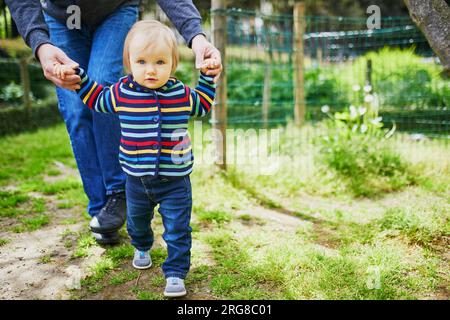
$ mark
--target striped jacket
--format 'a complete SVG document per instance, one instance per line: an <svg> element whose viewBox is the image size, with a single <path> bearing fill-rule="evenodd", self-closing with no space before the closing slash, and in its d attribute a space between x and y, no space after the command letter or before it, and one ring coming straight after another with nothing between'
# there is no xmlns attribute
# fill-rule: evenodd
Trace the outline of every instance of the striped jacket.
<svg viewBox="0 0 450 320"><path fill-rule="evenodd" d="M199 83L195 89L191 89L175 78L170 78L163 87L153 90L140 85L134 81L132 75L124 76L115 84L105 87L90 79L80 67L81 87L77 92L82 100L89 108L98 112L109 113L118 113L121 129L121 137L119 153L119 161L125 173L135 176L151 175L172 178L184 176L191 173L194 160L188 130L188 119L192 116L204 116L209 113L215 96L215 85L212 77L200 74Z"/></svg>

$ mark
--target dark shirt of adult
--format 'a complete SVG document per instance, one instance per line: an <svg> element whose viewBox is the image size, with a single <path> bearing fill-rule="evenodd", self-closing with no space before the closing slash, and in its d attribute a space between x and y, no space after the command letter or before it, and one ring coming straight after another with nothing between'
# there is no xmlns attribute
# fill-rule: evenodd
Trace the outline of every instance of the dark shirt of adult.
<svg viewBox="0 0 450 320"><path fill-rule="evenodd" d="M141 0L99 0L95 1L89 0L42 0L23 0L19 1L15 0L7 0L5 1L18 28L18 30L28 46L33 50L34 56L40 45L47 43L51 43L48 29L43 16L42 9L51 16L62 21L67 21L67 18L74 12L66 9L71 5L75 5L79 6L81 15L81 24L94 29L101 23L103 19L116 10L119 6L127 4L139 4ZM166 14L175 26L189 46L194 36L202 33L201 26L201 19L200 14L191 0L156 0L158 4Z"/></svg>

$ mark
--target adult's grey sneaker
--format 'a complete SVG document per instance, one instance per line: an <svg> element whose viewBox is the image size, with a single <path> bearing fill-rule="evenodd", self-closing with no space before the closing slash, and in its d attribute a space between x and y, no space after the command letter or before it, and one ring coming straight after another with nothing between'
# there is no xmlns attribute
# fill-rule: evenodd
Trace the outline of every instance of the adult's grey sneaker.
<svg viewBox="0 0 450 320"><path fill-rule="evenodd" d="M117 231L122 227L125 222L126 216L126 203L125 192L114 194L109 196L106 204L105 205L96 216L94 216L90 222L90 227L93 232L98 233L108 233L112 232Z"/></svg>
<svg viewBox="0 0 450 320"><path fill-rule="evenodd" d="M115 232L107 233L101 234L103 233L98 233L92 232L92 234L94 237L97 243L101 245L111 245L116 244L120 242L120 236L118 232L116 230Z"/></svg>
<svg viewBox="0 0 450 320"><path fill-rule="evenodd" d="M186 291L183 279L176 277L168 277L166 280L166 285L164 293L165 298L166 297L180 297L186 295Z"/></svg>
<svg viewBox="0 0 450 320"><path fill-rule="evenodd" d="M151 257L150 256L149 251L142 251L135 249L135 251L132 265L133 265L134 268L139 269L147 269L151 267L152 265Z"/></svg>

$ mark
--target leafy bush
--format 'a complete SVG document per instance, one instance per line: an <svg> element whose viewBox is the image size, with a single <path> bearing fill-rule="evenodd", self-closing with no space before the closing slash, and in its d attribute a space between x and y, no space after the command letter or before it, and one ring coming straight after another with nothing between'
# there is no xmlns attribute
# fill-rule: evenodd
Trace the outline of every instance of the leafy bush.
<svg viewBox="0 0 450 320"><path fill-rule="evenodd" d="M337 68L339 69L338 81L344 84L351 85L358 85L362 86L365 82L367 61L372 60L372 85L374 89L378 94L380 99L380 104L387 108L408 109L413 109L418 108L423 109L450 106L450 81L442 78L441 73L444 68L433 61L426 61L424 58L414 54L414 48L404 50L398 49L393 49L388 47L376 52L370 52L363 56L356 59L350 66L346 65ZM354 92L346 91L350 99L354 96Z"/></svg>
<svg viewBox="0 0 450 320"><path fill-rule="evenodd" d="M337 109L347 106L350 102L346 94L349 89L350 91L350 85L345 83L340 85L339 79L339 75L336 71L336 68L330 67L315 67L305 71L305 89L308 106L315 107L325 105L331 105Z"/></svg>
<svg viewBox="0 0 450 320"><path fill-rule="evenodd" d="M45 99L49 93L49 89L53 90L53 86L44 76L40 65L36 64L29 64L28 69L30 77L30 83L31 91L33 95L36 99ZM20 68L18 62L14 60L0 60L0 87L4 88L12 82L17 85L21 85L20 72Z"/></svg>
<svg viewBox="0 0 450 320"><path fill-rule="evenodd" d="M361 133L353 133L352 135L342 134L333 129L330 134L326 136L322 139L321 159L328 167L332 169L346 182L348 186L356 196L374 196L381 193L395 191L415 182L413 175L408 171L408 166L397 153L386 145L379 139L372 137L369 138Z"/></svg>
<svg viewBox="0 0 450 320"><path fill-rule="evenodd" d="M11 83L1 89L0 94L0 100L13 104L19 104L23 101L22 100L24 94L22 86L19 85L12 82Z"/></svg>
<svg viewBox="0 0 450 320"><path fill-rule="evenodd" d="M383 192L388 192L398 190L407 185L414 183L415 179L409 170L408 166L397 153L385 144L384 140L392 136L395 130L395 126L389 130L383 128L382 118L378 116L378 106L373 95L366 93L364 106L356 107L352 105L347 110L330 115L328 106L323 106L322 110L331 118L325 122L326 133L319 141L321 147L320 160L333 170L345 181L356 196L373 196Z"/></svg>
<svg viewBox="0 0 450 320"><path fill-rule="evenodd" d="M31 112L28 114L28 110L23 107L11 107L0 109L0 136L8 135L30 130L34 130L40 127L51 125L62 121L56 102L50 100L40 104L34 103L31 108Z"/></svg>
<svg viewBox="0 0 450 320"><path fill-rule="evenodd" d="M32 51L25 43L21 37L18 37L14 39L2 39L0 48L5 52L6 52L9 57L14 58L18 58L30 56L32 55Z"/></svg>
<svg viewBox="0 0 450 320"><path fill-rule="evenodd" d="M426 245L450 235L449 212L435 204L431 204L425 208L390 208L385 212L383 217L377 221L382 230L397 230L408 238L412 242Z"/></svg>

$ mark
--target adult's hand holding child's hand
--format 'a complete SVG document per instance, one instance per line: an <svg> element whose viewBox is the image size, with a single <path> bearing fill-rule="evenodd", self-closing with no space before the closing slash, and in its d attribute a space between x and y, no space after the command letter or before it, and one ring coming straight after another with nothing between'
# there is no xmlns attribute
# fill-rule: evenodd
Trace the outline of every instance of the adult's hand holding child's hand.
<svg viewBox="0 0 450 320"><path fill-rule="evenodd" d="M45 77L56 85L60 87L72 90L79 89L80 87L79 83L82 79L76 74L75 70L79 65L68 57L62 50L48 43L40 46L37 51L37 55L41 63ZM56 70L56 65L65 66L60 70ZM55 73L55 71L59 71L59 73Z"/></svg>
<svg viewBox="0 0 450 320"><path fill-rule="evenodd" d="M55 62L53 68L53 76L54 76L63 81L67 79L69 77L75 74L79 74L77 72L77 68L75 68ZM80 85L78 84L73 87L70 88L71 90L80 89Z"/></svg>
<svg viewBox="0 0 450 320"><path fill-rule="evenodd" d="M192 49L195 55L196 64L196 68L202 68L203 63L205 59L215 59L217 62L217 67L209 70L206 74L214 77L214 81L216 84L218 80L223 68L222 66L221 55L218 49L213 45L209 42L203 34L197 34L192 40Z"/></svg>
<svg viewBox="0 0 450 320"><path fill-rule="evenodd" d="M220 64L216 59L211 58L205 59L202 64L200 69L203 74L209 75L208 72L212 71L210 70L215 70L222 67L221 66Z"/></svg>

